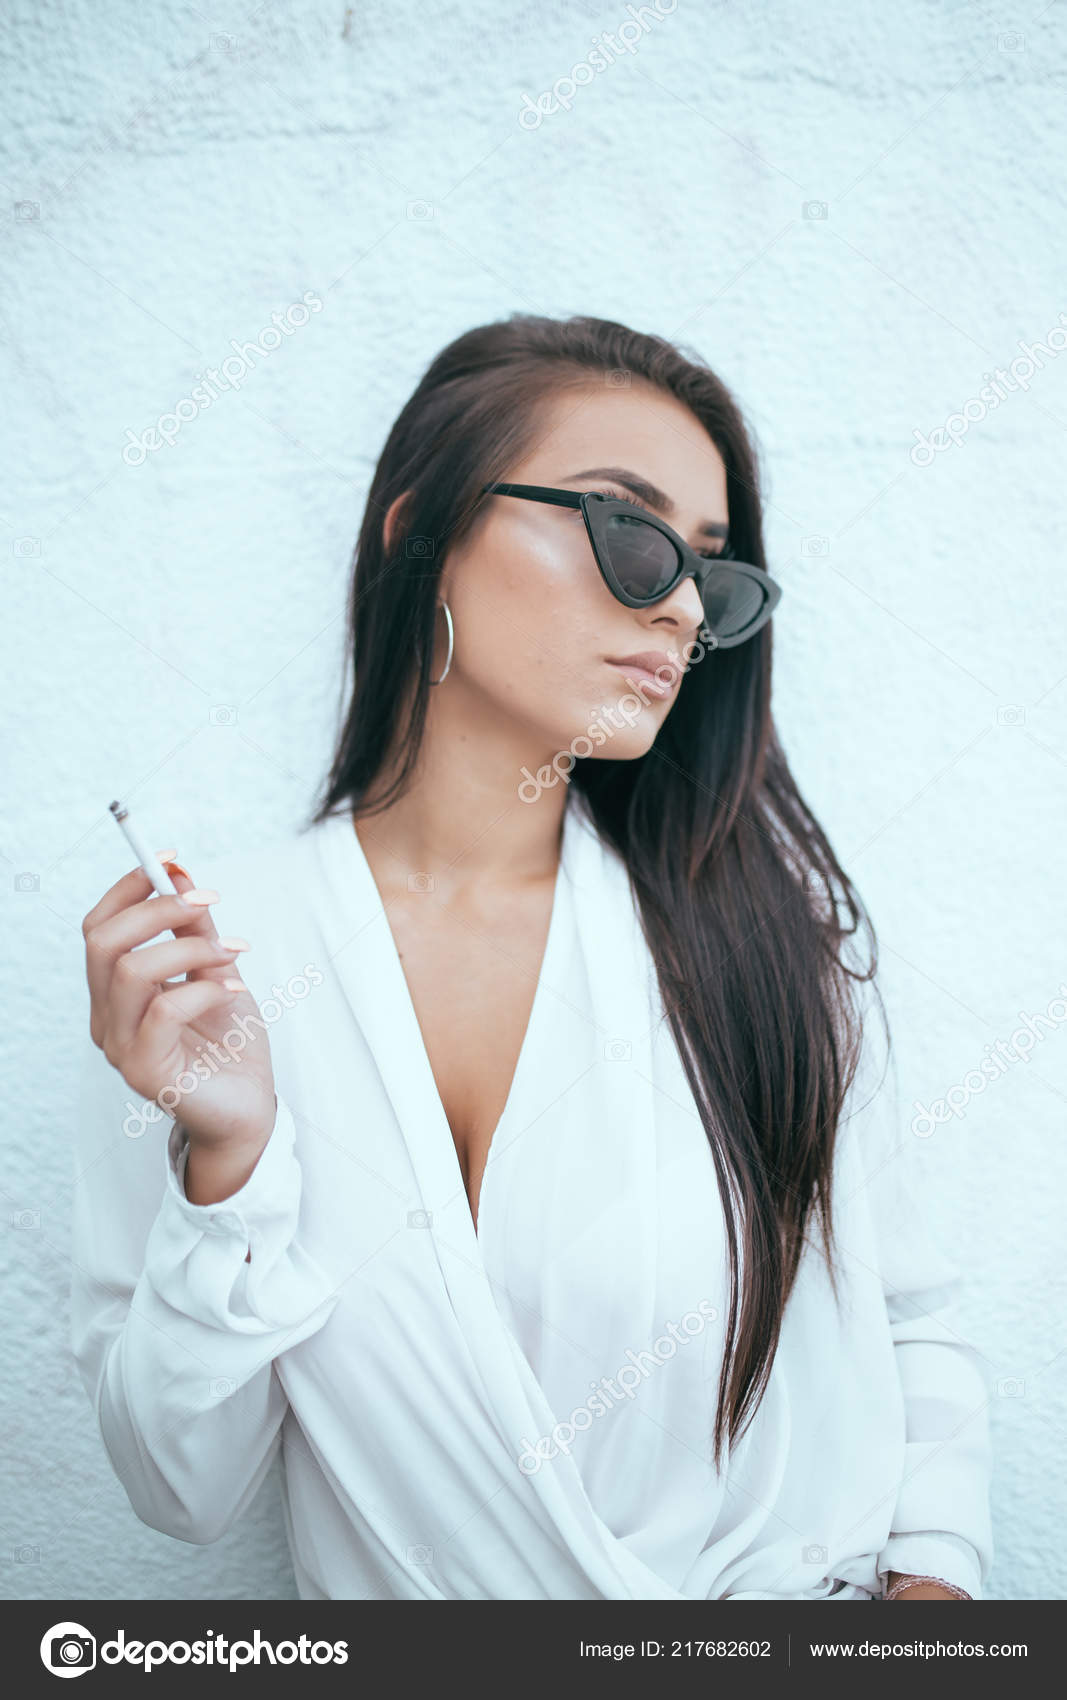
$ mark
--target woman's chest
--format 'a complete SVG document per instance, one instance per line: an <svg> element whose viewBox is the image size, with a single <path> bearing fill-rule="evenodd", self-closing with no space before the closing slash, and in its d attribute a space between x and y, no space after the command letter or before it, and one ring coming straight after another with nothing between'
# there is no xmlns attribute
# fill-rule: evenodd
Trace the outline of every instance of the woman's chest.
<svg viewBox="0 0 1067 1700"><path fill-rule="evenodd" d="M413 893L409 901L390 904L388 921L434 1087L450 1129L472 1212L476 1218L481 1178L495 1131L504 1113L529 1029L550 925L553 883L545 880L503 900L486 899L470 904L425 901L429 893Z"/></svg>

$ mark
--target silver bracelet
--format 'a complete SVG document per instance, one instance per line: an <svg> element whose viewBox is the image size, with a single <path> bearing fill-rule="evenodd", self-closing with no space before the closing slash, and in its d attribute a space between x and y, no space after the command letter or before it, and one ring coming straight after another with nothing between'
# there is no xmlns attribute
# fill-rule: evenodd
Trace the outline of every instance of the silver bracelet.
<svg viewBox="0 0 1067 1700"><path fill-rule="evenodd" d="M930 1583L943 1587L956 1597L961 1599L972 1600L973 1596L966 1591L940 1577L928 1576L913 1576L899 1579L884 1596L885 1600L893 1599L909 1587L925 1583Z"/></svg>

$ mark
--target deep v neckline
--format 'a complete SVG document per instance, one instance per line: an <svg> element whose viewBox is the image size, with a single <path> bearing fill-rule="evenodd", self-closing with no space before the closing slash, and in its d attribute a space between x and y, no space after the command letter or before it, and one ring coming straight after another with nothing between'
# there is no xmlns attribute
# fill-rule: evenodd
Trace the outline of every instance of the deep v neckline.
<svg viewBox="0 0 1067 1700"><path fill-rule="evenodd" d="M361 975L349 975L339 960L337 967L394 1104L418 1172L417 1154L424 1146L410 1120L408 1083L422 1089L423 1102L431 1104L435 1127L429 1132L433 1147L430 1173L440 1182L446 1174L453 1184L452 1194L439 1202L449 1204L458 1194L476 1241L481 1241L485 1217L486 1188L503 1131L521 1094L543 1022L548 983L558 949L563 920L565 882L569 876L569 848L575 830L569 797L562 819L560 851L545 942L531 1006L504 1103L489 1140L477 1190L477 1220L470 1203L455 1140L433 1070L387 910L350 813L330 817L336 845L357 881L351 918L357 918L368 966L376 978L374 987Z"/></svg>

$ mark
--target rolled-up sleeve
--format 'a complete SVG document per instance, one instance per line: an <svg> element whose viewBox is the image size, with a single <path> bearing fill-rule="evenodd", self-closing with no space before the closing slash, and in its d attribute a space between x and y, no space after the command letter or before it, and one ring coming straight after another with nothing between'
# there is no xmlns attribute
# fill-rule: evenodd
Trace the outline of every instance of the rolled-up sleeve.
<svg viewBox="0 0 1067 1700"><path fill-rule="evenodd" d="M875 1017L869 1015L863 1090L879 1092L877 1112L868 1125L868 1192L876 1230L880 1277L905 1411L905 1465L888 1538L876 1561L882 1584L890 1572L938 1576L980 1599L992 1567L993 1545L990 1503L992 1452L989 1412L993 1367L961 1332L958 1310L962 1287L962 1269L946 1251L928 1202L936 1171L911 1127L895 1054L887 1060L884 1039L869 1032Z"/></svg>
<svg viewBox="0 0 1067 1700"><path fill-rule="evenodd" d="M279 1093L273 1129L252 1173L237 1192L213 1205L193 1205L183 1190L188 1145L181 1125L136 1097L96 1047L87 1042L82 1069L76 1149L72 1246L71 1343L110 1460L138 1517L152 1526L188 1542L217 1540L251 1503L276 1452L287 1403L274 1360L323 1326L338 1300L335 1280L305 1251L301 1239L301 1175L292 1110Z"/></svg>

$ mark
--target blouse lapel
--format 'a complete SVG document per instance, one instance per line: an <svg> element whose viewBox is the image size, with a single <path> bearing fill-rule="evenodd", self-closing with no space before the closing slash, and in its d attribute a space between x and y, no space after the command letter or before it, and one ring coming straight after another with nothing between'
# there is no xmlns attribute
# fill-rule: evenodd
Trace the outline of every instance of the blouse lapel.
<svg viewBox="0 0 1067 1700"><path fill-rule="evenodd" d="M318 846L326 878L323 919L331 947L330 962L379 1073L409 1155L419 1194L411 1203L428 1211L433 1229L459 1241L468 1257L476 1252L476 1239L452 1137L441 1103L385 909L350 815L343 813L324 822Z"/></svg>

